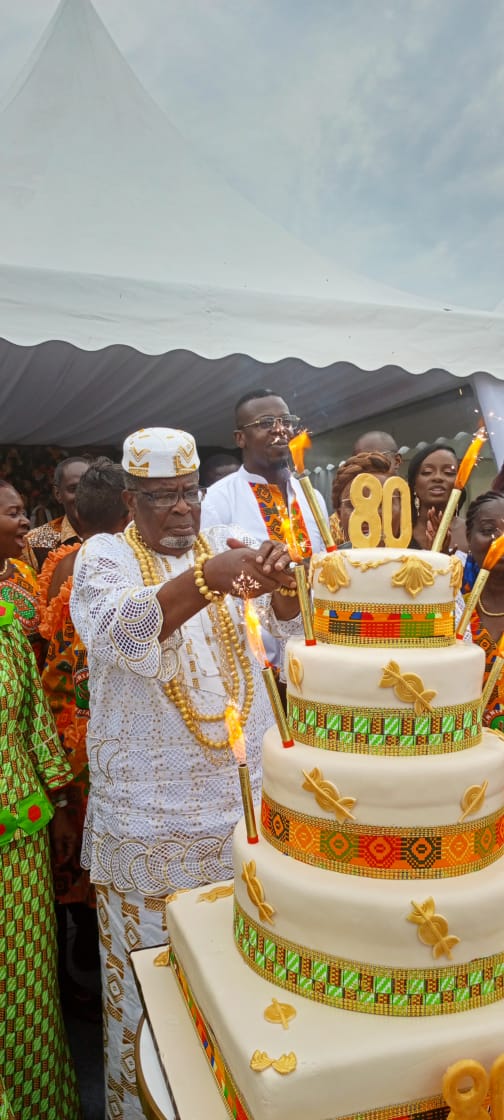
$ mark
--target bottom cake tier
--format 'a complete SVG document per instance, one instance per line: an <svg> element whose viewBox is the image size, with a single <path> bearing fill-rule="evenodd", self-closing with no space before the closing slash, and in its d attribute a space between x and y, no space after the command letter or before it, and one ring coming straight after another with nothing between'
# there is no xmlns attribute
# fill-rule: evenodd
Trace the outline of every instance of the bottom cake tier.
<svg viewBox="0 0 504 1120"><path fill-rule="evenodd" d="M398 1120L406 1117L440 1120L448 1114L440 1089L446 1068L461 1059L477 1059L488 1072L496 1057L504 1051L504 1006L502 1002L451 1016L400 1019L358 1015L308 1001L302 997L283 991L254 973L244 964L233 941L233 883L229 883L177 894L167 907L167 922L171 945L171 964L229 1113L238 1120L358 1120Z"/></svg>

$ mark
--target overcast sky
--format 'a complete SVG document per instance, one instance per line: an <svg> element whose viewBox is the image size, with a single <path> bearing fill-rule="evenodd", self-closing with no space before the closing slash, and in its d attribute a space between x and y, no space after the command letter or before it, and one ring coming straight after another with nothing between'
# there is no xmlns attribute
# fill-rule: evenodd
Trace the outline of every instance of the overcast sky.
<svg viewBox="0 0 504 1120"><path fill-rule="evenodd" d="M346 267L425 296L475 307L492 308L504 298L504 0L298 0L95 0L95 7L139 78L178 128L189 137L220 172L270 216ZM0 0L0 94L4 95L58 5L55 0Z"/></svg>

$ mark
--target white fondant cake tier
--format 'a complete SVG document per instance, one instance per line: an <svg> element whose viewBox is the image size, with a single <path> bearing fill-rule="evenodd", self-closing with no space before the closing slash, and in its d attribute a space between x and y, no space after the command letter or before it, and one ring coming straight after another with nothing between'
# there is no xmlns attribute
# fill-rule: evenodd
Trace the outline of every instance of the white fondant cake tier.
<svg viewBox="0 0 504 1120"><path fill-rule="evenodd" d="M446 1068L461 1058L470 1057L482 1063L487 1070L504 1047L504 1020L502 1003L461 1014L425 1019L417 1018L401 1019L349 1014L280 990L247 968L233 945L232 898L224 898L212 904L200 901L202 890L181 894L167 909L168 932L178 959L187 976L198 1007L217 1040L217 1044L248 1107L251 1120L327 1120L434 1098L441 1105L441 1084ZM282 1077L270 1068L261 1073L250 1069L251 1056L258 1049L273 1057L294 1052L297 1064L294 1072ZM297 1012L287 1030L264 1019L264 1011L275 998L287 1003Z"/></svg>
<svg viewBox="0 0 504 1120"><path fill-rule="evenodd" d="M454 753L405 757L372 756L315 749L298 743L292 748L284 749L276 726L269 729L263 739L263 791L268 799L300 815L312 818L322 818L338 827L338 823L357 829L360 824L402 828L404 834L428 826L467 824L468 829L479 819L504 811L504 738L485 730L478 746ZM317 767L323 780L334 784L341 796L355 798L355 803L350 809L353 820L343 814L338 815L332 807L325 808L317 802L313 788L306 788L306 776ZM463 800L469 787L482 786L486 782L487 786L472 812L460 821L465 811Z"/></svg>
<svg viewBox="0 0 504 1120"><path fill-rule="evenodd" d="M429 606L435 604L453 605L458 587L453 583L460 570L460 562L457 558L420 550L359 548L319 554L313 557L311 569L313 593L316 599L337 602L342 605L346 603L416 606Z"/></svg>
<svg viewBox="0 0 504 1120"><path fill-rule="evenodd" d="M319 644L308 648L302 638L288 640L286 645L285 670L290 701L297 697L303 702L329 705L332 709L339 707L351 708L355 711L373 709L379 710L396 709L414 714L415 695L406 701L398 697L392 681L385 687L380 686L387 665L392 661L397 664L401 675L414 674L421 679L424 689L435 694L426 702L433 711L446 707L460 707L480 699L485 661L483 649L468 642L459 642L447 648L367 648ZM299 662L302 672L292 663L292 658ZM428 708L424 705L423 712L428 714Z"/></svg>
<svg viewBox="0 0 504 1120"><path fill-rule="evenodd" d="M265 927L274 937L307 949L312 957L322 954L347 961L388 967L425 970L467 964L475 959L504 953L504 866L498 861L478 872L451 878L389 881L334 872L287 858L263 839L254 846L248 844L243 819L234 831L233 850L236 898L243 913L249 916L253 924ZM434 899L435 912L446 919L449 936L460 939L451 949L451 960L445 954L435 957L432 947L419 939L417 926L408 920L414 902L422 905L430 896ZM260 883L266 904L275 911L271 922L264 919L250 898L243 877L244 866L254 860L254 875Z"/></svg>

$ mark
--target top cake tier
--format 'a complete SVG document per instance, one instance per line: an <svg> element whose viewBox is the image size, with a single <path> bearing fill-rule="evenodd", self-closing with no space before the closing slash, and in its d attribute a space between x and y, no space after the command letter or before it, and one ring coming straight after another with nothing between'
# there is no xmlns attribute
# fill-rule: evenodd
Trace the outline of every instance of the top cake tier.
<svg viewBox="0 0 504 1120"><path fill-rule="evenodd" d="M311 565L315 638L320 642L340 645L411 646L449 646L455 639L455 600L462 582L462 564L458 557L424 551L380 548L349 550L314 555Z"/></svg>

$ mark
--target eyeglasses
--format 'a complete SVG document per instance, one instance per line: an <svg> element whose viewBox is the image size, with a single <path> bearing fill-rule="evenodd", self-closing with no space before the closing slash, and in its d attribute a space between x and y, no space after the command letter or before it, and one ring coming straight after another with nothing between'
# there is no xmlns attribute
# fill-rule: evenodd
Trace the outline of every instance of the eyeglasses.
<svg viewBox="0 0 504 1120"><path fill-rule="evenodd" d="M298 416L288 414L281 416L264 416L246 424L241 426L242 430L247 428L256 427L262 430L271 430L278 426L294 430L300 426L301 420Z"/></svg>
<svg viewBox="0 0 504 1120"><path fill-rule="evenodd" d="M167 510L175 507L179 501L183 501L189 505L198 506L205 496L206 490L198 487L190 487L190 488L174 491L169 491L151 492L138 489L134 491L138 496L145 500L154 508L161 510Z"/></svg>

